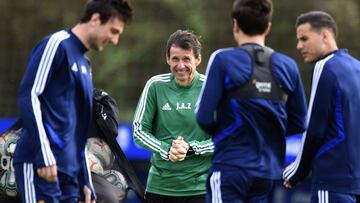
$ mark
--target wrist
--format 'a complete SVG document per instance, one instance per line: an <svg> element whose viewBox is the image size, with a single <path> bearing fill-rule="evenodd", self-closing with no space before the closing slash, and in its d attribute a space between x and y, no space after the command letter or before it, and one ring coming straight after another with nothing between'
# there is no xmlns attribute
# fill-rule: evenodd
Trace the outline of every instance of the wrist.
<svg viewBox="0 0 360 203"><path fill-rule="evenodd" d="M194 154L195 152L191 146L189 146L189 148L186 154L186 156L189 156Z"/></svg>

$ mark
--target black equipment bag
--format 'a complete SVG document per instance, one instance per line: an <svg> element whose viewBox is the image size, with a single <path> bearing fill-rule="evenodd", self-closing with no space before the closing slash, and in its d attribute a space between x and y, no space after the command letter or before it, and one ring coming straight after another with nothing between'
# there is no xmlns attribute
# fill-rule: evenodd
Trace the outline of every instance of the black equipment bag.
<svg viewBox="0 0 360 203"><path fill-rule="evenodd" d="M99 137L104 139L109 146L111 150L115 155L117 161L121 168L126 174L129 178L133 185L135 193L142 203L145 203L144 195L145 191L144 187L141 182L137 176L133 167L117 142L116 138L118 135L118 127L119 121L118 108L116 103L114 99L102 90L98 89L94 89L93 104L93 117L92 121L96 124L91 126L96 126L96 131Z"/></svg>

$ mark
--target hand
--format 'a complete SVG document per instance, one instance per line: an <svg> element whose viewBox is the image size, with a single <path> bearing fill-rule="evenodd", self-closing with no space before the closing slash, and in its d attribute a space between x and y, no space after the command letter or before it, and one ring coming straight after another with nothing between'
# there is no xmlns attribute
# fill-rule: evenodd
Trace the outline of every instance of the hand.
<svg viewBox="0 0 360 203"><path fill-rule="evenodd" d="M292 188L293 187L289 181L288 180L284 180L283 185L284 187L288 188Z"/></svg>
<svg viewBox="0 0 360 203"><path fill-rule="evenodd" d="M80 201L80 203L96 203L96 202L95 200L91 200L91 190L85 185L83 189L84 194L85 198L85 202Z"/></svg>
<svg viewBox="0 0 360 203"><path fill-rule="evenodd" d="M185 159L187 152L189 148L189 144L185 142L184 138L180 136L175 140L173 140L172 145L169 152L169 157L170 161L174 162L178 161L182 161Z"/></svg>
<svg viewBox="0 0 360 203"><path fill-rule="evenodd" d="M170 161L175 162L179 161L183 161L185 159L186 155L186 153L182 153L177 150L176 148L172 147L170 148L169 157ZM182 151L181 148L180 151Z"/></svg>
<svg viewBox="0 0 360 203"><path fill-rule="evenodd" d="M43 167L37 169L37 173L39 177L44 179L48 182L56 182L57 180L57 165L52 165Z"/></svg>

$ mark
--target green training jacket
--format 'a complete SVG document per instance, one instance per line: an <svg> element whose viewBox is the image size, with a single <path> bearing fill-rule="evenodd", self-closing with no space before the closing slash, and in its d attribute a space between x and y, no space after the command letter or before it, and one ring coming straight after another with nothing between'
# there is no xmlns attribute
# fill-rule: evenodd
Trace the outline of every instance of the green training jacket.
<svg viewBox="0 0 360 203"><path fill-rule="evenodd" d="M193 82L187 86L181 86L176 83L174 77L171 73L154 76L149 80L145 86L136 109L133 125L133 134L135 142L153 153L151 159L151 167L148 175L146 191L157 194L172 196L186 196L206 194L206 182L208 170L211 164L211 156L214 150L214 146L210 136L200 129L197 123L194 112L196 103L203 84L205 80L205 76L196 72ZM183 136L185 140L193 149L195 153L186 157L184 161L176 162L171 162L168 158L171 142L179 136Z"/></svg>

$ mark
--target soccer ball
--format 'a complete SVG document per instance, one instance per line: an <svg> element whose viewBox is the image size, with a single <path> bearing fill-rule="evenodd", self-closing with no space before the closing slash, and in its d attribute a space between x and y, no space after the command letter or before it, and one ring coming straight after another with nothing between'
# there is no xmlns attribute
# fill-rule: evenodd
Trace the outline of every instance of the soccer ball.
<svg viewBox="0 0 360 203"><path fill-rule="evenodd" d="M103 174L100 175L103 177L112 184L121 189L125 190L129 187L128 186L127 182L124 176L119 171L115 170L105 170Z"/></svg>
<svg viewBox="0 0 360 203"><path fill-rule="evenodd" d="M88 153L91 153L96 156L101 163L101 165L104 169L108 169L111 168L112 165L114 160L114 156L110 148L106 143L105 141L100 138L98 138L92 137L87 140Z"/></svg>
<svg viewBox="0 0 360 203"><path fill-rule="evenodd" d="M90 171L100 175L101 174L104 172L102 165L100 161L93 153L89 152L87 154L87 164Z"/></svg>
<svg viewBox="0 0 360 203"><path fill-rule="evenodd" d="M13 197L17 196L18 193L15 178L15 174L13 170L5 170L0 173L0 192L9 196Z"/></svg>
<svg viewBox="0 0 360 203"><path fill-rule="evenodd" d="M13 155L14 151L15 151L16 143L19 138L20 130L15 131L13 130L7 133L0 136L0 156L2 155L6 155L8 156Z"/></svg>

